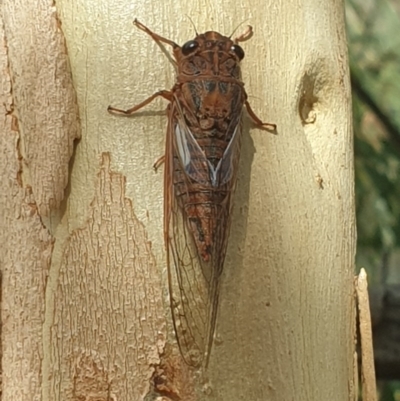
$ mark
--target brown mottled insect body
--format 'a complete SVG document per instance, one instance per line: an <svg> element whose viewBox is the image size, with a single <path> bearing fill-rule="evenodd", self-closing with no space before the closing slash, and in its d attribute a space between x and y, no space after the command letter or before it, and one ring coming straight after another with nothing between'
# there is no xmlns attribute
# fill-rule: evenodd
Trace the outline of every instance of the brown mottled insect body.
<svg viewBox="0 0 400 401"><path fill-rule="evenodd" d="M176 82L171 91L160 91L127 111L109 107L109 111L115 114L131 115L160 95L168 100L168 126L166 142L164 184L164 234L167 253L171 307L175 331L182 356L189 365L198 366L209 359L216 320L220 281L225 258L232 208L232 198L236 183L242 131L242 112L244 106L258 127L275 129L275 125L262 123L250 108L243 84L240 80L240 62L245 55L238 43L247 39L251 33L251 29L234 40L212 31L201 34L181 47L173 42L154 33L135 19L135 25L148 34L158 43L165 43L172 46L178 70Z"/></svg>

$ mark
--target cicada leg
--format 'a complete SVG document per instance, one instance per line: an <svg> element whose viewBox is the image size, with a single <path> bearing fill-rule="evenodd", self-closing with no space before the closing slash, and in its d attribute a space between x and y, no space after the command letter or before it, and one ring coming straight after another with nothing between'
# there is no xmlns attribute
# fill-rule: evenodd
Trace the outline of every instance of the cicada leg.
<svg viewBox="0 0 400 401"><path fill-rule="evenodd" d="M265 123L258 118L258 117L252 109L248 101L246 99L245 104L245 106L248 113L251 118L258 127L274 131L275 129L276 131L276 124L269 123Z"/></svg>
<svg viewBox="0 0 400 401"><path fill-rule="evenodd" d="M133 23L137 27L148 34L148 35L152 37L152 39L158 43L161 42L169 45L174 49L180 46L176 44L176 43L170 40L155 33L148 28L137 20L136 18Z"/></svg>
<svg viewBox="0 0 400 401"><path fill-rule="evenodd" d="M152 102L156 98L160 96L164 98L169 101L172 101L174 95L169 91L163 90L158 92L157 92L139 104L134 106L127 110L120 109L110 106L109 105L107 109L109 113L117 115L123 115L128 116L133 114L140 109ZM153 167L155 171L164 163L165 159L165 154L155 161Z"/></svg>
<svg viewBox="0 0 400 401"><path fill-rule="evenodd" d="M138 104L127 110L124 110L112 107L113 106L108 106L107 110L112 114L121 115L127 115L127 116L131 115L140 109L152 102L155 98L160 97L162 97L171 102L173 98L173 96L172 92L164 90L162 90L155 93L151 96L142 102Z"/></svg>
<svg viewBox="0 0 400 401"><path fill-rule="evenodd" d="M233 39L234 43L238 44L237 43L246 41L251 38L253 34L253 30L251 26L249 24L246 28L246 29L242 34L238 36Z"/></svg>
<svg viewBox="0 0 400 401"><path fill-rule="evenodd" d="M158 168L164 163L165 163L165 155L164 155L160 157L154 162L153 167L156 172L157 172Z"/></svg>

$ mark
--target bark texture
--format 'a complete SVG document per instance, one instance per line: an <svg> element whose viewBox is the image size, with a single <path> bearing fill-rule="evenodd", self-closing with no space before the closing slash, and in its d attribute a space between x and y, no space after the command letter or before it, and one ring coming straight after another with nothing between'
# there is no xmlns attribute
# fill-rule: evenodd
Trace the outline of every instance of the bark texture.
<svg viewBox="0 0 400 401"><path fill-rule="evenodd" d="M47 31L61 33L53 4L38 1L32 5L2 2L3 27L12 44L1 52L2 69L10 74L1 78L4 111L2 144L6 157L0 159L1 174L5 189L0 195L6 213L3 219L2 311L3 400L26 399L49 401L194 400L325 400L355 400L353 271L355 247L354 187L350 88L342 2L292 1L282 3L253 0L242 3L228 0L215 3L175 1L169 4L156 1L58 1L56 5L67 45L80 112L82 135L67 177L66 172L78 120L65 59L65 51L59 39L37 44L33 53L16 30L15 16L27 16L21 26L29 32L30 23L44 31L37 41L46 40ZM135 17L155 31L181 44L195 36L186 14L193 19L198 31L216 30L229 36L238 24L249 18L256 34L243 47L247 55L242 64L243 78L253 109L264 121L278 124L276 137L245 125L240 171L226 264L222 281L216 340L207 372L195 372L184 365L175 346L168 303L162 223L162 174L153 172L152 163L163 154L166 123L165 104L158 100L130 119L107 115L107 105L128 109L158 90L171 88L174 81L173 69L154 41L131 24ZM63 100L39 95L31 85L43 86L54 76ZM42 54L51 66L32 76L29 71ZM16 81L27 74L31 79L26 86ZM60 204L68 177L67 201ZM47 134L38 135L36 127L46 127ZM39 15L47 15L47 23L40 22ZM34 120L46 114L42 124ZM53 72L42 79L46 70Z"/></svg>
<svg viewBox="0 0 400 401"><path fill-rule="evenodd" d="M46 282L53 254L54 235L46 225L51 210L60 208L68 178L68 165L73 149L73 140L79 136L78 110L69 67L64 37L61 33L53 2L44 1L2 1L0 11L0 49L0 105L3 117L0 124L0 174L2 186L0 193L0 236L1 306L2 400L41 400L43 388L42 364L43 360L43 324L45 317Z"/></svg>
<svg viewBox="0 0 400 401"><path fill-rule="evenodd" d="M52 1L38 0L34 1L21 0L2 2L2 12L4 33L4 44L7 50L7 59L12 82L13 116L17 120L20 134L18 148L23 166L20 177L24 186L30 186L42 218L48 216L51 209L59 208L64 196L64 190L68 181L68 164L73 152L73 141L80 136L78 112L75 93L72 83L64 37L62 33L55 6Z"/></svg>
<svg viewBox="0 0 400 401"><path fill-rule="evenodd" d="M65 245L60 267L58 283L55 299L54 321L52 326L51 385L50 399L56 400L58 394L62 394L64 400L87 399L88 394L96 400L129 399L130 394L135 399L141 399L149 391L148 382L144 381L150 366L158 364L165 340L165 324L160 281L153 254L144 228L133 213L132 204L124 195L125 179L120 175L109 171L110 158L104 153L96 187L96 194L90 206L88 220L84 226L72 232Z"/></svg>

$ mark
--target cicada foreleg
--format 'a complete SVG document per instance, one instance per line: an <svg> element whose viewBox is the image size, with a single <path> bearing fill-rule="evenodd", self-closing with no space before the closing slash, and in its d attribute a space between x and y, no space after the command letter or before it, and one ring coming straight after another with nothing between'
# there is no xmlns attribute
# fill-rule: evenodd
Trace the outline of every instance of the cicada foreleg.
<svg viewBox="0 0 400 401"><path fill-rule="evenodd" d="M267 129L273 131L277 130L276 129L276 124L269 123L265 123L262 121L260 119L255 113L252 109L248 101L246 99L245 104L245 106L247 111L249 115L256 125L257 126L260 128Z"/></svg>
<svg viewBox="0 0 400 401"><path fill-rule="evenodd" d="M167 57L168 59L173 65L176 70L178 69L177 63L161 43L163 43L169 45L173 48L173 51L174 55L180 50L180 46L171 40L168 39L155 33L148 28L137 20L136 18L133 23L137 27L141 30L147 33L159 46L162 51Z"/></svg>
<svg viewBox="0 0 400 401"><path fill-rule="evenodd" d="M251 26L249 24L246 28L246 29L242 34L238 36L233 39L234 43L236 43L243 42L248 40L252 37L253 33L253 30Z"/></svg>
<svg viewBox="0 0 400 401"><path fill-rule="evenodd" d="M151 36L153 40L159 44L161 42L169 45L174 49L180 47L176 43L170 40L155 33L148 28L137 20L136 18L133 23L137 27L148 34L150 36Z"/></svg>
<svg viewBox="0 0 400 401"><path fill-rule="evenodd" d="M158 97L162 97L169 101L172 101L174 95L169 91L163 90L155 93L151 96L142 102L136 105L131 108L126 110L115 108L110 105L107 109L110 114L130 116L140 109L151 103L154 99ZM153 167L155 171L164 163L165 159L165 154L158 159L154 163Z"/></svg>
<svg viewBox="0 0 400 401"><path fill-rule="evenodd" d="M158 97L162 97L167 100L171 102L173 98L173 96L172 92L164 90L162 90L155 93L151 96L142 102L136 105L131 108L126 110L115 108L109 105L107 109L109 113L119 115L124 115L128 116L133 114L140 109L144 107L150 103L156 98Z"/></svg>

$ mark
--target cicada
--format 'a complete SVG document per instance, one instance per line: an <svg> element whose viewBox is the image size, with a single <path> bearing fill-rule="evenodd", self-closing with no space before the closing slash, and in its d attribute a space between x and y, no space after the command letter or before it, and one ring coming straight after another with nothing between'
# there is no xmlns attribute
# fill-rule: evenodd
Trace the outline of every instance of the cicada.
<svg viewBox="0 0 400 401"><path fill-rule="evenodd" d="M158 97L166 99L169 103L167 110L168 124L166 139L165 156L158 161L157 166L165 161L164 180L164 236L167 255L170 301L175 332L181 354L187 364L196 367L208 364L216 323L220 285L226 252L232 213L233 197L236 184L242 136L242 116L244 107L257 127L275 131L276 125L262 122L251 109L241 78L240 63L245 54L239 43L249 38L253 32L250 26L242 35L232 39L214 31L198 34L182 46L153 32L135 19L134 25L152 37L155 42L171 46L177 71L176 81L172 89L158 91L141 103L127 110L108 107L110 113L122 115L131 115Z"/></svg>

